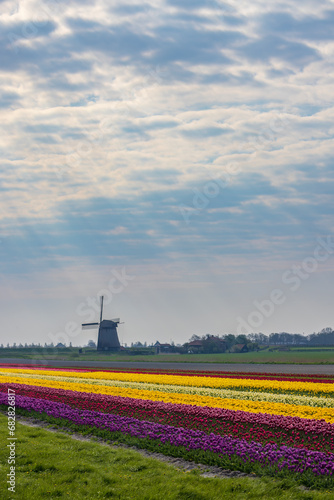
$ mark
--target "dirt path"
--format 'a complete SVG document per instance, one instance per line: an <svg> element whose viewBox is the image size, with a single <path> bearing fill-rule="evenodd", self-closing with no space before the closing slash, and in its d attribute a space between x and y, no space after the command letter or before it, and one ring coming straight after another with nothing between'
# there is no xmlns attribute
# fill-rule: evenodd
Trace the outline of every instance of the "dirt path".
<svg viewBox="0 0 334 500"><path fill-rule="evenodd" d="M89 442L97 442L102 445L116 448L118 447L131 449L139 453L143 456L148 458L152 458L169 464L180 470L188 472L195 470L199 471L201 477L230 478L245 477L256 478L255 474L247 474L242 472L220 469L222 468L207 465L197 464L194 462L190 462L179 458L169 457L162 454L124 445L113 445L102 439L97 437L86 437L78 433L73 432L68 429L59 428L55 426L51 427L49 423L44 422L34 418L22 417L16 414L16 419L20 424L32 427L38 427L50 432L60 432L68 436L72 439Z"/></svg>

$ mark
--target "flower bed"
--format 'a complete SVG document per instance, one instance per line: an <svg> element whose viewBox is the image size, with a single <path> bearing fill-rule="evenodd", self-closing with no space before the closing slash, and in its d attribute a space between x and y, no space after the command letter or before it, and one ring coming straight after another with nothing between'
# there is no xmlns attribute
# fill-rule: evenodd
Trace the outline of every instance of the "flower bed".
<svg viewBox="0 0 334 500"><path fill-rule="evenodd" d="M334 451L334 426L320 420L312 420L259 413L255 414L246 412L178 404L174 404L90 393L84 393L66 390L15 384L1 384L0 391L7 392L9 386L14 389L16 394L58 402L62 402L74 408L78 408L122 415L130 415L135 418L173 425L182 425L183 427L196 429L201 428L208 433L212 432L221 435L228 434L248 440L255 440L264 443L273 442L315 450Z"/></svg>
<svg viewBox="0 0 334 500"><path fill-rule="evenodd" d="M232 378L220 373L218 377L170 374L97 371L32 369L22 368L0 369L0 405L6 405L8 388L15 390L17 411L56 421L73 428L106 433L111 438L154 449L170 454L238 470L251 471L260 474L287 474L305 485L334 486L334 411L332 400L334 389L327 380L307 382L267 379L238 378L237 374Z"/></svg>

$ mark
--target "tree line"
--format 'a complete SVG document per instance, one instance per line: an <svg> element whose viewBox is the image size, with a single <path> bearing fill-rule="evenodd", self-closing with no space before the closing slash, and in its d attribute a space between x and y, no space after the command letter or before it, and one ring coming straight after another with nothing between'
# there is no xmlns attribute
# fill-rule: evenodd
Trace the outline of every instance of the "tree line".
<svg viewBox="0 0 334 500"><path fill-rule="evenodd" d="M195 350L195 347L197 352L208 353L232 351L235 346L245 345L248 351L258 350L266 346L272 345L285 346L334 346L334 329L327 327L317 333L313 333L309 335L296 334L284 332L276 333L272 333L268 335L261 333L253 333L246 335L241 335L227 334L219 336L215 336L208 334L201 336L193 335L188 342L184 344L183 348ZM197 341L197 346L191 344Z"/></svg>
<svg viewBox="0 0 334 500"><path fill-rule="evenodd" d="M252 333L247 336L252 342L256 342L260 344L283 345L318 346L334 346L334 330L329 327L323 329L317 333L315 332L309 335L294 334L285 332L277 333L272 333L268 335L261 333Z"/></svg>

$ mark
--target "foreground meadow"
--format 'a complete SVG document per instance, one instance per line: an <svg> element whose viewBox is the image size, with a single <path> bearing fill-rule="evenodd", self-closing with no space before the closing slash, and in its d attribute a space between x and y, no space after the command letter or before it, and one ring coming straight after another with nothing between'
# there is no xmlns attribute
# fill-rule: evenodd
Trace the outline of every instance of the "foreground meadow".
<svg viewBox="0 0 334 500"><path fill-rule="evenodd" d="M314 375L286 375L176 371L130 370L56 369L0 366L0 409L5 410L8 404L8 389L15 394L16 414L31 417L77 432L94 435L113 442L122 443L203 464L214 465L224 469L237 470L263 478L261 484L270 488L271 477L284 482L286 488L295 488L294 496L288 498L302 498L316 498L320 493L299 490L299 486L321 491L321 498L334 486L334 393L333 378ZM251 479L228 480L195 478L199 481L218 481L226 486L229 480L248 484L240 498L252 498L253 484ZM180 493L169 498L216 498L214 490L207 496L209 490L205 489L192 496ZM118 487L100 497L135 498L122 492L115 493ZM256 498L276 498L273 492L258 494ZM161 498L152 491L139 498ZM64 451L63 447L57 447L58 461ZM174 469L173 483L177 484L178 473ZM60 474L51 468L51 475L59 478ZM34 441L34 446L39 446L40 438ZM60 490L59 496L66 496L65 491ZM175 495L174 485L170 495ZM234 494L229 498L239 498ZM100 498L96 495L88 498Z"/></svg>
<svg viewBox="0 0 334 500"><path fill-rule="evenodd" d="M332 500L332 493L327 491L305 491L287 481L268 478L240 478L222 479L201 477L196 470L189 473L178 470L171 466L154 459L143 457L136 451L112 447L97 443L75 440L60 432L55 433L44 429L27 427L18 423L17 428L18 441L17 446L17 488L15 494L9 494L4 479L7 473L7 455L5 447L0 447L0 496L2 500L16 499L20 500L53 499L64 498L74 500L86 499L91 500L109 498L125 500L208 500L232 499L237 500L255 500L260 498L274 500ZM7 430L7 419L0 414L0 436L5 435Z"/></svg>

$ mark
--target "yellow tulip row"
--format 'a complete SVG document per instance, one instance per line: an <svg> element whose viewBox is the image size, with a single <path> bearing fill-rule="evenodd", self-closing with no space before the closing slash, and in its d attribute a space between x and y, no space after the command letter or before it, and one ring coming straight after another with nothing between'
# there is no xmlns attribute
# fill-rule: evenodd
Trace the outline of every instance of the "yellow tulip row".
<svg viewBox="0 0 334 500"><path fill-rule="evenodd" d="M265 413L277 415L292 416L296 416L304 418L320 420L322 419L329 423L334 423L334 410L330 408L318 408L302 405L294 405L282 403L259 401L247 401L236 399L214 397L198 395L173 393L141 389L134 389L123 387L116 387L101 385L89 384L89 391L86 383L68 382L35 378L24 378L12 375L5 376L0 375L0 383L15 383L69 390L81 392L88 392L116 396L134 398L155 401L160 401L177 404L185 404L244 411L254 413Z"/></svg>
<svg viewBox="0 0 334 500"><path fill-rule="evenodd" d="M334 398L328 397L302 396L291 394L276 394L265 392L243 391L239 391L231 389L218 389L195 387L164 385L145 383L116 381L104 380L95 380L83 378L78 378L74 380L79 383L101 385L134 389L141 389L151 391L159 391L171 393L190 394L222 398L236 399L256 401L263 401L277 403L282 403L323 408L334 408ZM65 382L74 382L73 378L42 375L16 374L17 377L29 379L30 378L49 380L59 380Z"/></svg>
<svg viewBox="0 0 334 500"><path fill-rule="evenodd" d="M334 384L293 381L288 381L248 379L223 378L192 376L181 376L175 375L122 372L84 372L84 378L91 380L113 380L131 382L160 384L161 385L171 385L216 388L223 388L244 389L284 393L285 392L301 392L309 394L322 395L329 395L334 393ZM77 379L82 378L83 373L61 370L57 370L57 376L62 376ZM30 374L37 375L36 370L26 369L6 369L2 368L1 373L13 373ZM39 375L55 376L55 371L47 370L38 370Z"/></svg>

